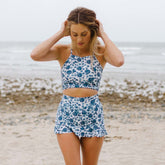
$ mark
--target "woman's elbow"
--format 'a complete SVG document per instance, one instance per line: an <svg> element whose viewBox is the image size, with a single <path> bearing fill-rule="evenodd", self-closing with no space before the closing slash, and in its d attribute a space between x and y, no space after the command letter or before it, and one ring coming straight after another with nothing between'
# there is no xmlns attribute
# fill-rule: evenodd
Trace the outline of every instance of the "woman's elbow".
<svg viewBox="0 0 165 165"><path fill-rule="evenodd" d="M37 54L32 52L30 55L31 59L34 59L32 60L37 61L38 60L37 55Z"/></svg>
<svg viewBox="0 0 165 165"><path fill-rule="evenodd" d="M124 59L125 58L121 59L116 63L116 67L121 67L124 63Z"/></svg>

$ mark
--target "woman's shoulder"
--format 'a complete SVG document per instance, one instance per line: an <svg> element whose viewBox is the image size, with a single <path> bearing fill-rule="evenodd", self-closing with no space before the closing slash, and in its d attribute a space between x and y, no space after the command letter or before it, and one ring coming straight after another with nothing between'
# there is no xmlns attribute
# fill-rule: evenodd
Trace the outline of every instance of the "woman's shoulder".
<svg viewBox="0 0 165 165"><path fill-rule="evenodd" d="M54 45L54 48L58 49L60 53L61 52L62 52L70 49L70 45L68 44L58 44Z"/></svg>
<svg viewBox="0 0 165 165"><path fill-rule="evenodd" d="M67 52L69 52L71 50L71 46L68 44L58 44L54 45L51 49L53 50L57 50L58 53L60 57Z"/></svg>
<svg viewBox="0 0 165 165"><path fill-rule="evenodd" d="M71 48L72 47L68 44L64 45L60 45L59 47L60 55L62 56L68 54L70 54Z"/></svg>
<svg viewBox="0 0 165 165"><path fill-rule="evenodd" d="M58 48L59 56L58 60L62 62L66 60L69 56L70 55L71 47L69 44L59 44L55 46Z"/></svg>

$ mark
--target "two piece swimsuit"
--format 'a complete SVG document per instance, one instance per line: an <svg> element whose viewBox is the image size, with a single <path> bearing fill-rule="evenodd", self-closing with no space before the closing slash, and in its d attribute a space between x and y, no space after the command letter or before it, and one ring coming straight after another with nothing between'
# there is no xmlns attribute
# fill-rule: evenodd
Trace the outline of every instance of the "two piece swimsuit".
<svg viewBox="0 0 165 165"><path fill-rule="evenodd" d="M101 137L107 135L104 124L103 107L99 99L98 94L92 96L86 97L74 97L63 94L61 101L59 104L57 111L54 130L56 134L68 133L72 132L80 138L83 137ZM88 88L93 89L98 91L103 70L102 66L100 64L95 55L93 55L92 66L90 56L80 57L72 54L72 49L69 58L66 60L61 69L62 85L62 89L75 88Z"/></svg>

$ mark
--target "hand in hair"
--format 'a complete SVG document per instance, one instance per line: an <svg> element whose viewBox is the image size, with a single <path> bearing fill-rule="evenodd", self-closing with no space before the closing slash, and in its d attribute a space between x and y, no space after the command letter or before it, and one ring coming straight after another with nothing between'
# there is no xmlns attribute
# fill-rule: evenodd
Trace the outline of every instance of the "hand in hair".
<svg viewBox="0 0 165 165"><path fill-rule="evenodd" d="M104 32L103 26L101 22L98 20L96 20L96 24L97 23L99 27L98 34L97 33L98 37L102 37L102 35Z"/></svg>
<svg viewBox="0 0 165 165"><path fill-rule="evenodd" d="M68 21L67 20L62 23L60 31L63 37L68 36L69 36L70 33L69 32Z"/></svg>

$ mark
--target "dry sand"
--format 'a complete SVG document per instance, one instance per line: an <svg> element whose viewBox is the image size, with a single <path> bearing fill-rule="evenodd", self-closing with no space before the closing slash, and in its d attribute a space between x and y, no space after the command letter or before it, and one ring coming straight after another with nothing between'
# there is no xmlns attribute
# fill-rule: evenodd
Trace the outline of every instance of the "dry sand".
<svg viewBox="0 0 165 165"><path fill-rule="evenodd" d="M105 121L106 127L108 134L105 138L102 150L100 156L99 161L99 165L165 165L165 111L140 111L131 111L125 110L123 111L117 111L105 112ZM0 127L0 144L1 148L0 153L0 164L3 165L64 165L63 158L57 142L56 136L53 131L54 129L54 123L56 111L46 111L44 112L35 110L37 112L1 112Z"/></svg>

